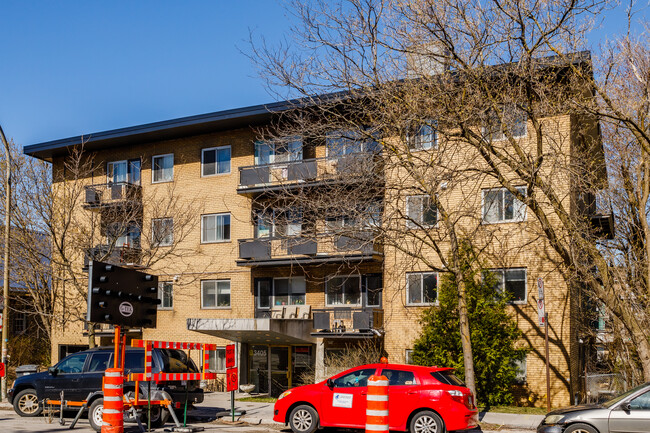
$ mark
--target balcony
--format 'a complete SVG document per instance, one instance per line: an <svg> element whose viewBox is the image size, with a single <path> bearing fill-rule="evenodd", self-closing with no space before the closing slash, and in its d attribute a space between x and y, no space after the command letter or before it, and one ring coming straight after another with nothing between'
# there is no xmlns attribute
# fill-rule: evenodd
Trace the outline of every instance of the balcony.
<svg viewBox="0 0 650 433"><path fill-rule="evenodd" d="M379 157L373 153L357 153L339 157L328 157L250 166L239 167L240 180L237 192L241 194L251 194L291 187L302 187L334 182L353 182L357 180L367 180L377 176L379 163Z"/></svg>
<svg viewBox="0 0 650 433"><path fill-rule="evenodd" d="M136 265L140 263L141 253L141 248L125 246L98 245L98 246L85 250L84 264L84 268L86 271L91 260L96 260L120 266L121 265Z"/></svg>
<svg viewBox="0 0 650 433"><path fill-rule="evenodd" d="M313 330L311 334L313 337L348 338L362 338L383 336L383 309L377 308L356 308L334 307L335 308L314 309L312 313L313 321Z"/></svg>
<svg viewBox="0 0 650 433"><path fill-rule="evenodd" d="M96 184L85 187L84 207L93 210L98 210L110 206L121 206L129 204L140 204L142 199L141 192L141 186L126 182L117 182L119 183Z"/></svg>
<svg viewBox="0 0 650 433"><path fill-rule="evenodd" d="M382 252L380 246L374 241L372 232L358 232L345 235L335 234L321 234L309 237L285 237L246 239L239 239L239 255L238 266L272 266L296 264L309 264L347 262L376 261L381 260Z"/></svg>

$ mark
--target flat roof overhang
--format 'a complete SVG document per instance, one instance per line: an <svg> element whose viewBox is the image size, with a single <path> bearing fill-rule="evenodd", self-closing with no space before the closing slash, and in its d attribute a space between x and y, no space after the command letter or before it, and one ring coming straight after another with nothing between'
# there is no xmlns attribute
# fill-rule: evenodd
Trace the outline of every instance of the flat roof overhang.
<svg viewBox="0 0 650 433"><path fill-rule="evenodd" d="M279 319L261 318L217 319L187 318L187 329L216 337L227 339L233 341L254 344L316 344L316 338L311 335L312 329L312 319Z"/></svg>

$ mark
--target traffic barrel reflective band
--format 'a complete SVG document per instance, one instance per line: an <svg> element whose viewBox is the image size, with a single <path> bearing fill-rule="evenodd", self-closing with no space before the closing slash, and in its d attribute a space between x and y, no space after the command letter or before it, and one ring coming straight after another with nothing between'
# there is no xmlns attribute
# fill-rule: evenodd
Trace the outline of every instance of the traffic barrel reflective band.
<svg viewBox="0 0 650 433"><path fill-rule="evenodd" d="M124 378L122 369L110 368L105 371L103 387L103 393L104 395L101 433L124 433L124 427L123 412L124 408L123 395L123 386Z"/></svg>
<svg viewBox="0 0 650 433"><path fill-rule="evenodd" d="M366 432L384 432L388 433L389 429L388 414L389 416L388 401L388 379L384 376L378 376L372 375L368 380L368 385L366 411Z"/></svg>

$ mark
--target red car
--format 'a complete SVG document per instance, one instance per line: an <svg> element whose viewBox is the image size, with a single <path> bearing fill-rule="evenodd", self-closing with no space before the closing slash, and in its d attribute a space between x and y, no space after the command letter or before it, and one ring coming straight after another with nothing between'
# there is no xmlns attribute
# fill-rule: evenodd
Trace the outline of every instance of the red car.
<svg viewBox="0 0 650 433"><path fill-rule="evenodd" d="M350 369L320 383L293 388L281 394L274 406L274 421L290 425L294 433L311 433L321 427L366 428L366 405L367 383L371 375L382 375L388 377L389 387L389 413L388 418L390 430L409 431L413 433L441 433L448 431L469 429L478 426L478 410L475 405L473 395L460 379L455 376L452 368L429 367L393 364L369 364Z"/></svg>

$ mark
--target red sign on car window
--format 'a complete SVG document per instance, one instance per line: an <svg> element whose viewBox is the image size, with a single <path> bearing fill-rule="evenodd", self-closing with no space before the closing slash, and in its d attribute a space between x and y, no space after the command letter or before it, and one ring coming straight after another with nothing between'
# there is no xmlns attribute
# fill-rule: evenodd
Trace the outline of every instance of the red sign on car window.
<svg viewBox="0 0 650 433"><path fill-rule="evenodd" d="M236 391L238 387L238 381L237 368L228 368L227 371L227 391Z"/></svg>
<svg viewBox="0 0 650 433"><path fill-rule="evenodd" d="M6 377L5 376L6 372L5 368L5 364L4 363L0 363L0 378Z"/></svg>
<svg viewBox="0 0 650 433"><path fill-rule="evenodd" d="M231 344L226 346L226 368L230 368L235 367L235 344Z"/></svg>

